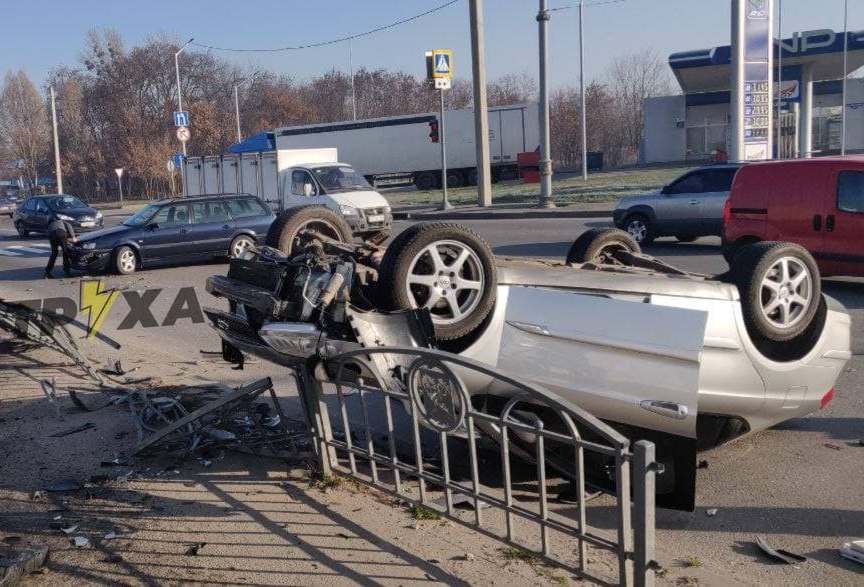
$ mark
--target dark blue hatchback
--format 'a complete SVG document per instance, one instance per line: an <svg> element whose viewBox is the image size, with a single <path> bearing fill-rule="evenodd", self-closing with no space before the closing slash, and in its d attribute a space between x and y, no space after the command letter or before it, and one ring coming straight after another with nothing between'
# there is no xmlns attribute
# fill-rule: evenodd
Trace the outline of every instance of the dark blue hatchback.
<svg viewBox="0 0 864 587"><path fill-rule="evenodd" d="M83 236L71 250L74 267L90 272L110 270L122 274L129 274L140 268L161 264L177 264L197 262L218 257L237 257L250 247L263 242L267 232L275 217L268 207L257 197L245 194L224 194L212 196L164 200L149 205L125 220L121 225L96 231Z"/></svg>

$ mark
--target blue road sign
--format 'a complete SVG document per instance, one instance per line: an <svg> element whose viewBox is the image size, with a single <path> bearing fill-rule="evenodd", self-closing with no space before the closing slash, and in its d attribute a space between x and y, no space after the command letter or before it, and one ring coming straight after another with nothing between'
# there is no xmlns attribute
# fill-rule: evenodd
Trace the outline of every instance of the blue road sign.
<svg viewBox="0 0 864 587"><path fill-rule="evenodd" d="M443 75L449 75L451 71L450 62L450 55L447 53L435 53L435 73Z"/></svg>
<svg viewBox="0 0 864 587"><path fill-rule="evenodd" d="M174 158L174 164L176 169L182 169L183 155L182 153L175 153Z"/></svg>
<svg viewBox="0 0 864 587"><path fill-rule="evenodd" d="M184 126L187 127L189 126L189 111L176 111L173 113L174 117L174 122L176 127Z"/></svg>

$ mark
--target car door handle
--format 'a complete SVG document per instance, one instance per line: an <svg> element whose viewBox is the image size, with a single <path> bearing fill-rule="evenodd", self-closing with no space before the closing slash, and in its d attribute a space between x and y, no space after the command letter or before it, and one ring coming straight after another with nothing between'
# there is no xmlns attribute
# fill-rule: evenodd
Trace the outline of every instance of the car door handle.
<svg viewBox="0 0 864 587"><path fill-rule="evenodd" d="M230 225L226 224L222 226L222 228L228 230L226 229L230 229Z"/></svg>
<svg viewBox="0 0 864 587"><path fill-rule="evenodd" d="M551 335L549 331L545 326L536 324L516 321L509 321L508 319L507 323L517 329L533 334L545 336L549 336Z"/></svg>
<svg viewBox="0 0 864 587"><path fill-rule="evenodd" d="M654 400L644 400L640 402L640 407L648 411L667 417L680 420L686 419L689 412L687 406L668 401Z"/></svg>
<svg viewBox="0 0 864 587"><path fill-rule="evenodd" d="M813 216L813 227L814 231L820 231L822 226L822 219L821 215L817 214Z"/></svg>
<svg viewBox="0 0 864 587"><path fill-rule="evenodd" d="M826 216L826 231L829 232L833 232L835 228L835 216L833 215L830 215Z"/></svg>
<svg viewBox="0 0 864 587"><path fill-rule="evenodd" d="M691 205L698 205L699 203L699 201L697 200L692 200L688 203Z"/></svg>

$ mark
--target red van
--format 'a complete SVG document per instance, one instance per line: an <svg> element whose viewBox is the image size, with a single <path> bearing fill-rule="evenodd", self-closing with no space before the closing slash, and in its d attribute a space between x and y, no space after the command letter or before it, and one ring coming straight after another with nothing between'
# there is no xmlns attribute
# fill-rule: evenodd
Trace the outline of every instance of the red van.
<svg viewBox="0 0 864 587"><path fill-rule="evenodd" d="M864 156L850 156L755 163L743 166L736 175L724 211L723 254L729 262L742 245L760 241L788 241L800 244L813 254L823 275L851 275L864 276Z"/></svg>

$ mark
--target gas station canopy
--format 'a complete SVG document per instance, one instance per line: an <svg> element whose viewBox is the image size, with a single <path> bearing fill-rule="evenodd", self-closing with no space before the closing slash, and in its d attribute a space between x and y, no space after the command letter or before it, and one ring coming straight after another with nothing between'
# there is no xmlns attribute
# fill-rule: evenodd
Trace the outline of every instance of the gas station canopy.
<svg viewBox="0 0 864 587"><path fill-rule="evenodd" d="M838 80L844 78L843 63L844 42L843 33L825 29L798 33L782 42L782 61L784 72L783 79L789 79L786 74L787 68L800 71L803 67L812 70L812 81ZM725 91L730 90L731 70L731 47L727 45L714 48L676 53L669 56L669 62L684 94ZM864 31L848 33L848 55L846 76L864 66ZM778 64L779 46L775 42L774 64ZM792 78L800 75L791 73Z"/></svg>

